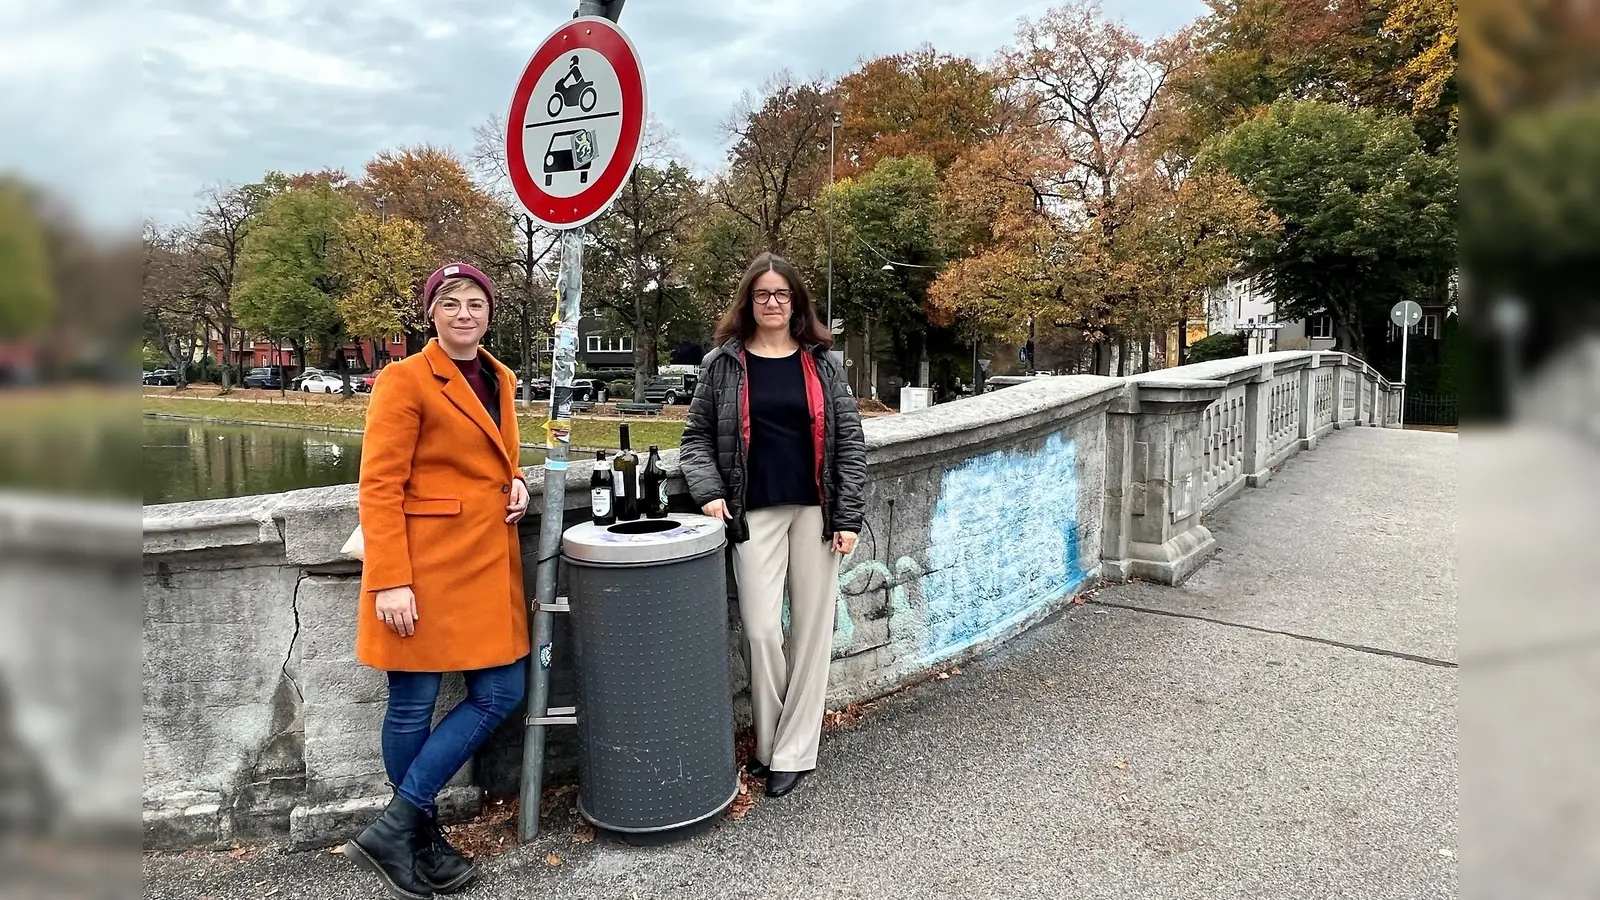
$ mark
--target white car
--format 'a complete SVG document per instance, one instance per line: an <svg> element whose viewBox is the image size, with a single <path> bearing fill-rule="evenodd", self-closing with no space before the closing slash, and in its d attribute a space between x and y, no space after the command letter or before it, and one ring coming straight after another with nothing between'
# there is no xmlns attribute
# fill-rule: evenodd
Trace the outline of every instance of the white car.
<svg viewBox="0 0 1600 900"><path fill-rule="evenodd" d="M315 393L338 393L342 391L343 385L342 379L337 375L319 372L308 375L301 382L301 391Z"/></svg>

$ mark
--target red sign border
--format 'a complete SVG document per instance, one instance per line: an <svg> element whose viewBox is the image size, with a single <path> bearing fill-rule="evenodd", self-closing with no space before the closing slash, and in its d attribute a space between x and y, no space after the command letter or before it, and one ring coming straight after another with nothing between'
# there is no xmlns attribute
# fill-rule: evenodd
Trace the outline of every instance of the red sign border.
<svg viewBox="0 0 1600 900"><path fill-rule="evenodd" d="M551 228L564 229L582 226L602 214L619 194L636 161L643 134L646 100L646 88L637 52L624 32L609 20L599 17L585 17L571 20L546 38L527 64L515 90L507 118L507 167L514 191L520 203L535 220ZM591 49L606 57L616 71L623 95L621 123L621 140L631 141L631 146L619 146L606 168L582 193L570 198L554 197L544 192L526 168L524 152L525 116L540 75L560 56L579 48ZM588 214L580 214L590 197L605 198ZM637 93L638 103L629 105L630 90ZM563 216L559 205L570 211Z"/></svg>

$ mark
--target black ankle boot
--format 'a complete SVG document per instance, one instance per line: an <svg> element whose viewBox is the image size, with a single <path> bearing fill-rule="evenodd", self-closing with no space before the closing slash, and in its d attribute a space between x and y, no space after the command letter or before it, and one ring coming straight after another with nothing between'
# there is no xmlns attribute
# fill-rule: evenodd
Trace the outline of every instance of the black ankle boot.
<svg viewBox="0 0 1600 900"><path fill-rule="evenodd" d="M418 871L418 855L428 844L428 818L424 812L396 794L379 818L342 848L342 853L358 865L376 874L396 900L430 900L434 890Z"/></svg>
<svg viewBox="0 0 1600 900"><path fill-rule="evenodd" d="M428 842L419 855L417 869L435 893L452 893L467 885L477 873L477 866L448 842L435 814L426 818Z"/></svg>

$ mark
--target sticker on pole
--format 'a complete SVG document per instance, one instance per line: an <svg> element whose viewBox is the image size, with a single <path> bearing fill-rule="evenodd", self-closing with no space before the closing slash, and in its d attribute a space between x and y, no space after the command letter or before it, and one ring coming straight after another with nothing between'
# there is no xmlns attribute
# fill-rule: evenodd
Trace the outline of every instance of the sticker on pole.
<svg viewBox="0 0 1600 900"><path fill-rule="evenodd" d="M537 222L554 229L576 228L601 215L620 193L638 157L646 115L645 83L637 52L625 34L613 22L596 16L573 19L546 38L528 63L515 90L507 118L506 150L510 179L520 203Z"/></svg>

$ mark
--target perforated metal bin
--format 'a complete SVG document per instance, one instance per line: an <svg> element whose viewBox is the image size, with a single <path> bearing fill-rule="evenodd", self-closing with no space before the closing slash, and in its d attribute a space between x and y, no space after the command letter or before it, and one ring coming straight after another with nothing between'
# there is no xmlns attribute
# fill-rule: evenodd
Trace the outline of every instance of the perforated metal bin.
<svg viewBox="0 0 1600 900"><path fill-rule="evenodd" d="M580 749L578 810L591 824L620 835L668 840L715 820L733 801L739 784L734 755L725 558L726 536L722 521L698 515L682 515L599 526L589 522L568 529L562 539L570 601Z"/></svg>

